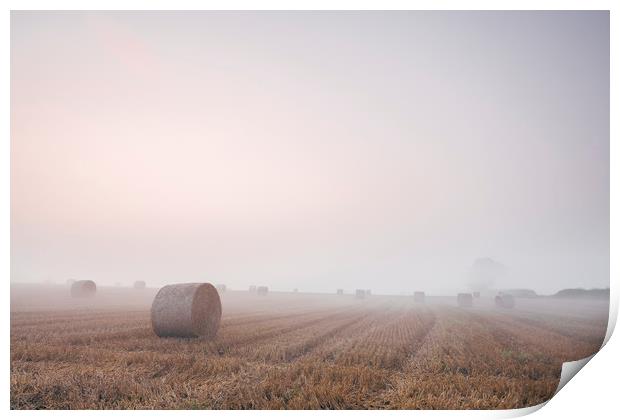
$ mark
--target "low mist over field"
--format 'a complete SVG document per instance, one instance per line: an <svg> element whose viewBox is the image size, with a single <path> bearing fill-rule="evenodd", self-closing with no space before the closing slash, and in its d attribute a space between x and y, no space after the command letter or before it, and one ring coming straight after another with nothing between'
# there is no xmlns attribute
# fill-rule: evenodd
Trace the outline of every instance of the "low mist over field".
<svg viewBox="0 0 620 420"><path fill-rule="evenodd" d="M336 288L364 288L391 295L421 289L436 294L453 294L471 286L470 270L477 259L492 259L506 268L487 288L531 288L548 295L564 288L609 287L609 24L606 12L273 12L13 12L11 30L11 281L16 283L63 282L68 278L89 279L108 285L144 280L152 286L182 281L209 281L244 290L250 284L268 284L274 289L330 292Z"/></svg>

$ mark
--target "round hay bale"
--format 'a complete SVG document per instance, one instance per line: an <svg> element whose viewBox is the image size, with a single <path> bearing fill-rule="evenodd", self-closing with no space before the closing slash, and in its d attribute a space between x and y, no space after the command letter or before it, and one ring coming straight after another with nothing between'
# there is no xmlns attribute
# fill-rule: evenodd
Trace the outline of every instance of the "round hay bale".
<svg viewBox="0 0 620 420"><path fill-rule="evenodd" d="M90 297L95 295L97 290L96 283L91 280L80 280L72 282L70 292L72 297Z"/></svg>
<svg viewBox="0 0 620 420"><path fill-rule="evenodd" d="M415 291L414 294L414 302L419 303L424 303L425 301L425 292L421 291Z"/></svg>
<svg viewBox="0 0 620 420"><path fill-rule="evenodd" d="M215 287L209 283L185 283L165 286L159 290L153 301L151 309L151 319L154 333L161 337L199 337L214 338L219 328L222 311L220 297Z"/></svg>
<svg viewBox="0 0 620 420"><path fill-rule="evenodd" d="M515 300L513 296L509 294L502 294L495 297L495 305L498 307L507 309L511 309L515 307Z"/></svg>
<svg viewBox="0 0 620 420"><path fill-rule="evenodd" d="M473 297L471 293L459 293L457 296L457 300L458 306L463 307L472 307L473 305Z"/></svg>
<svg viewBox="0 0 620 420"><path fill-rule="evenodd" d="M135 281L133 287L136 289L145 289L146 285L145 281Z"/></svg>
<svg viewBox="0 0 620 420"><path fill-rule="evenodd" d="M260 296L264 296L268 294L268 287L264 286L259 286L258 288L257 286L256 293Z"/></svg>

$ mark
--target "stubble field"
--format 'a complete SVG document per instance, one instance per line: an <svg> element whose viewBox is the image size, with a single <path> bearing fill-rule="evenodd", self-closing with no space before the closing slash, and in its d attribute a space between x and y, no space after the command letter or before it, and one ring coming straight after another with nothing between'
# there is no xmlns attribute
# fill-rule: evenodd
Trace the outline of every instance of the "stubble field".
<svg viewBox="0 0 620 420"><path fill-rule="evenodd" d="M474 308L459 308L452 297L428 297L425 304L414 303L410 296L375 296L359 301L350 296L274 293L262 298L245 292L222 293L223 319L216 340L159 338L151 330L149 308L156 289L102 288L94 299L71 299L63 286L11 286L11 408L16 409L328 409L372 408L409 409L517 408L535 405L550 399L558 385L562 362L585 358L600 349L607 323L608 301L560 301L548 298L518 300L515 310L496 310L490 298L476 299Z"/></svg>

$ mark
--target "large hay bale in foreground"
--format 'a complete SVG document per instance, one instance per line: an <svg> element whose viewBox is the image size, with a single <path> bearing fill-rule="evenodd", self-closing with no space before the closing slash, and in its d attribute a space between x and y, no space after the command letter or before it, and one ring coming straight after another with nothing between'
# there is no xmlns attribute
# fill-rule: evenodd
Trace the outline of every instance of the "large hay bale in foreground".
<svg viewBox="0 0 620 420"><path fill-rule="evenodd" d="M459 306L464 307L472 307L473 305L473 298L472 294L468 293L459 293L457 296L457 302Z"/></svg>
<svg viewBox="0 0 620 420"><path fill-rule="evenodd" d="M222 309L219 295L215 287L209 283L186 283L182 284L174 284L165 286L159 290L153 301L151 309L151 319L154 333L161 337L200 337L213 338L219 329Z"/></svg>
<svg viewBox="0 0 620 420"><path fill-rule="evenodd" d="M362 289L356 289L355 295L356 299L364 299L366 296L366 291Z"/></svg>
<svg viewBox="0 0 620 420"><path fill-rule="evenodd" d="M224 284L217 284L216 289L217 287L218 292L222 293L227 291L227 286Z"/></svg>
<svg viewBox="0 0 620 420"><path fill-rule="evenodd" d="M495 297L495 305L498 307L506 309L511 309L515 307L515 300L513 296L509 294L502 294Z"/></svg>
<svg viewBox="0 0 620 420"><path fill-rule="evenodd" d="M414 292L414 302L419 303L424 303L425 301L425 292L421 291L418 291Z"/></svg>
<svg viewBox="0 0 620 420"><path fill-rule="evenodd" d="M72 282L70 292L72 297L90 297L95 295L97 290L96 283L91 280L80 280Z"/></svg>
<svg viewBox="0 0 620 420"><path fill-rule="evenodd" d="M136 289L145 289L146 285L145 281L135 281L133 287Z"/></svg>
<svg viewBox="0 0 620 420"><path fill-rule="evenodd" d="M268 287L264 286L258 286L256 290L257 294L261 296L264 296L268 294Z"/></svg>

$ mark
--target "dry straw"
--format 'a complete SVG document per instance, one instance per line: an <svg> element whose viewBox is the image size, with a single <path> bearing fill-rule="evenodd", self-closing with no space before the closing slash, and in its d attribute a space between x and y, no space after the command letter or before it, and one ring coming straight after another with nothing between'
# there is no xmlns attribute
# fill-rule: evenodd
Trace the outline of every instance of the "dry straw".
<svg viewBox="0 0 620 420"><path fill-rule="evenodd" d="M219 328L222 311L220 297L215 287L209 283L187 283L168 285L160 289L154 299L151 309L151 319L154 332L161 337L199 337L214 338Z"/></svg>
<svg viewBox="0 0 620 420"><path fill-rule="evenodd" d="M97 288L95 282L91 280L80 280L72 282L70 292L72 297L86 297L95 296Z"/></svg>

